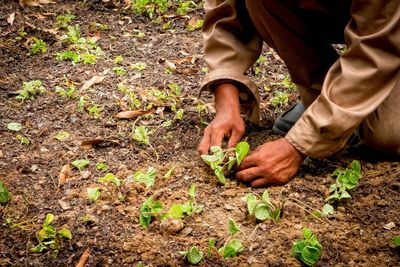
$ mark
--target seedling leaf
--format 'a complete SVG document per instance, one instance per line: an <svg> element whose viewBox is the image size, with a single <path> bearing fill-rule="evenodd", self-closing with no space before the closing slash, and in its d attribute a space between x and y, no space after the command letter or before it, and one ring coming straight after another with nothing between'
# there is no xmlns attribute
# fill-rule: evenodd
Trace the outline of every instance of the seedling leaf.
<svg viewBox="0 0 400 267"><path fill-rule="evenodd" d="M75 168L76 168L81 171L82 170L88 166L90 162L88 161L90 160L76 160L71 163Z"/></svg>
<svg viewBox="0 0 400 267"><path fill-rule="evenodd" d="M12 131L20 131L22 129L22 125L20 123L12 122L7 124L7 128Z"/></svg>
<svg viewBox="0 0 400 267"><path fill-rule="evenodd" d="M4 204L10 201L11 199L11 195L6 187L3 183L3 182L0 181L0 204Z"/></svg>
<svg viewBox="0 0 400 267"><path fill-rule="evenodd" d="M257 219L263 221L271 218L271 214L270 209L267 204L260 202L262 203L257 203L255 207L254 208L254 214L256 218Z"/></svg>
<svg viewBox="0 0 400 267"><path fill-rule="evenodd" d="M249 151L250 147L248 143L244 141L237 143L235 150L236 150L236 155L237 163L239 166L244 158L245 158Z"/></svg>
<svg viewBox="0 0 400 267"><path fill-rule="evenodd" d="M300 240L298 240L293 244L292 249L292 255L300 261L307 265L308 266L313 266L317 263L319 259L321 254L322 246L317 239L313 234L310 229L309 230L306 226L303 230L303 233L304 239Z"/></svg>
<svg viewBox="0 0 400 267"><path fill-rule="evenodd" d="M100 190L98 189L100 188L88 188L87 191L87 197L89 201L94 202L99 199L99 198L101 194Z"/></svg>
<svg viewBox="0 0 400 267"><path fill-rule="evenodd" d="M233 235L240 231L240 227L237 224L233 219L229 218L228 225L228 231L230 235Z"/></svg>
<svg viewBox="0 0 400 267"><path fill-rule="evenodd" d="M334 209L332 205L328 204L325 204L323 207L322 211L322 215L326 216L328 215L332 215L334 213Z"/></svg>
<svg viewBox="0 0 400 267"><path fill-rule="evenodd" d="M243 245L241 240L237 239L231 239L226 245L222 247L218 250L219 254L224 258L231 258L237 256L237 254L243 250Z"/></svg>
<svg viewBox="0 0 400 267"><path fill-rule="evenodd" d="M70 239L72 239L72 234L70 230L65 228L62 229L58 232L60 236Z"/></svg>
<svg viewBox="0 0 400 267"><path fill-rule="evenodd" d="M201 262L203 258L204 253L203 252L198 250L197 247L193 246L187 253L186 257L187 257L188 262L195 265Z"/></svg>
<svg viewBox="0 0 400 267"><path fill-rule="evenodd" d="M393 244L399 247L400 247L400 235L396 236L394 236L392 240Z"/></svg>
<svg viewBox="0 0 400 267"><path fill-rule="evenodd" d="M149 167L147 173L143 173L140 171L135 172L134 176L134 180L140 183L144 183L145 184L147 188L154 186L156 174L156 171L154 167Z"/></svg>

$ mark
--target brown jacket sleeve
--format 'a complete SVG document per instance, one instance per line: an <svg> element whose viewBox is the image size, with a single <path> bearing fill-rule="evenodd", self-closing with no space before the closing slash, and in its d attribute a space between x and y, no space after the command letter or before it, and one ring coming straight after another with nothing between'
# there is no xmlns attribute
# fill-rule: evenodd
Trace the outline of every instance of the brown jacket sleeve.
<svg viewBox="0 0 400 267"><path fill-rule="evenodd" d="M204 78L201 85L201 92L205 90L212 90L218 85L225 82L235 83L240 91L240 97L246 113L253 122L259 122L259 93L255 84L245 76L245 72L250 68L260 55L262 47L262 41L256 32L250 19L246 12L245 1L237 0L206 0L204 7L205 13L205 18L203 28L204 50L204 57L209 69L209 73Z"/></svg>
<svg viewBox="0 0 400 267"><path fill-rule="evenodd" d="M400 6L398 0L385 1L377 0L354 0L351 12L352 19L345 29L345 38L348 49L335 63L329 71L324 82L321 94L316 100L306 111L286 136L287 140L303 153L316 158L324 158L337 152L345 146L346 142L357 126L385 100L394 88L400 77Z"/></svg>

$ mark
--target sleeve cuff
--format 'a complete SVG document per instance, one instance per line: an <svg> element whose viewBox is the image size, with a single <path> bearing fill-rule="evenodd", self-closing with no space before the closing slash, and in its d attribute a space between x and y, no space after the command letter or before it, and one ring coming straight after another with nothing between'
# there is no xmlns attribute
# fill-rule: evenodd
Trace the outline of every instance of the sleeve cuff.
<svg viewBox="0 0 400 267"><path fill-rule="evenodd" d="M244 114L248 117L250 121L256 124L259 124L260 118L260 111L259 107L260 99L258 89L256 85L247 77L240 73L235 73L230 69L218 69L212 71L205 76L201 83L200 88L199 97L204 91L208 91L212 92L219 84L226 83L234 83L240 91L240 100L242 109Z"/></svg>

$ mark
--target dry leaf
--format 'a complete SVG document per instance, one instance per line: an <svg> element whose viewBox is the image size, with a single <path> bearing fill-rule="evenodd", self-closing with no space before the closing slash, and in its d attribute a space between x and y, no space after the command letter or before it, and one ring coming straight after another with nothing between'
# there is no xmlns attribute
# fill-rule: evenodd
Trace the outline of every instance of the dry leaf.
<svg viewBox="0 0 400 267"><path fill-rule="evenodd" d="M96 84L102 83L106 77L107 76L95 75L97 76L93 76L90 80L87 80L82 86L80 90L86 90L92 86Z"/></svg>
<svg viewBox="0 0 400 267"><path fill-rule="evenodd" d="M101 138L97 138L95 139L90 139L82 141L80 145L82 146L80 147L87 148L91 148L91 147L99 144L104 142L105 141L107 140Z"/></svg>
<svg viewBox="0 0 400 267"><path fill-rule="evenodd" d="M202 57L201 55L191 55L193 56L189 56L184 58L172 60L169 61L175 64L179 65L186 62L190 62L190 63L194 64L196 60Z"/></svg>
<svg viewBox="0 0 400 267"><path fill-rule="evenodd" d="M57 3L51 0L19 0L19 4L23 7L24 7L28 6L26 7L41 6L43 4L52 4Z"/></svg>
<svg viewBox="0 0 400 267"><path fill-rule="evenodd" d="M167 59L165 59L165 66L173 71L176 71L176 65L172 62Z"/></svg>
<svg viewBox="0 0 400 267"><path fill-rule="evenodd" d="M8 18L7 17L7 22L11 25L13 25L15 18L15 11L14 13L10 14Z"/></svg>
<svg viewBox="0 0 400 267"><path fill-rule="evenodd" d="M82 255L79 261L76 266L77 267L85 267L87 261L90 255L90 250L88 249L86 249Z"/></svg>
<svg viewBox="0 0 400 267"><path fill-rule="evenodd" d="M115 117L115 118L122 119L131 119L136 118L143 115L151 113L151 111L133 110L126 110L128 111L123 111L116 114Z"/></svg>
<svg viewBox="0 0 400 267"><path fill-rule="evenodd" d="M64 165L61 170L59 174L59 185L63 185L65 184L67 179L68 179L68 174L71 169L70 166L69 162L68 164Z"/></svg>

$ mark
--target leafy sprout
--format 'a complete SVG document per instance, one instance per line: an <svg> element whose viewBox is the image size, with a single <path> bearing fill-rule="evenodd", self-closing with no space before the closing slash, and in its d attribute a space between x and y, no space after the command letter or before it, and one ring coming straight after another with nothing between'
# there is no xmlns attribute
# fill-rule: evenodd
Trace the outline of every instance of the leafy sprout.
<svg viewBox="0 0 400 267"><path fill-rule="evenodd" d="M210 148L211 152L211 155L202 155L201 157L203 161L210 165L211 169L214 170L215 175L217 176L218 180L221 184L226 184L225 171L230 171L235 164L240 165L240 164L248 153L250 148L249 144L243 140L242 142L238 143L235 148L231 148L223 150L222 148L217 146L213 146ZM235 153L233 157L232 153Z"/></svg>
<svg viewBox="0 0 400 267"><path fill-rule="evenodd" d="M139 222L142 227L147 228L150 224L153 218L159 216L163 208L162 204L158 201L154 201L152 196L151 196L143 203L140 209Z"/></svg>
<svg viewBox="0 0 400 267"><path fill-rule="evenodd" d="M100 198L101 194L101 193L100 189L96 187L97 188L88 188L87 191L87 197L90 202L94 202L96 201Z"/></svg>
<svg viewBox="0 0 400 267"><path fill-rule="evenodd" d="M88 161L90 160L76 160L71 163L71 164L80 171L81 171L88 166L90 162Z"/></svg>
<svg viewBox="0 0 400 267"><path fill-rule="evenodd" d="M25 101L26 100L33 100L36 95L40 94L45 92L45 88L42 86L42 82L39 80L32 80L34 81L27 82L23 82L22 88L19 92L19 93L16 97L17 100Z"/></svg>
<svg viewBox="0 0 400 267"><path fill-rule="evenodd" d="M202 251L198 250L196 246L194 246L189 249L190 250L184 251L180 251L181 254L184 255L189 263L195 265L199 263L203 260L204 253Z"/></svg>
<svg viewBox="0 0 400 267"><path fill-rule="evenodd" d="M314 266L319 260L321 255L322 247L317 238L311 231L309 228L305 227L303 230L303 234L304 238L295 242L292 247L292 254L294 257L308 266Z"/></svg>
<svg viewBox="0 0 400 267"><path fill-rule="evenodd" d="M11 199L11 194L8 190L7 188L1 180L0 183L0 204L4 204L10 201Z"/></svg>
<svg viewBox="0 0 400 267"><path fill-rule="evenodd" d="M7 129L11 130L12 131L20 131L22 129L22 125L20 123L12 122L7 124Z"/></svg>
<svg viewBox="0 0 400 267"><path fill-rule="evenodd" d="M252 194L247 194L243 200L246 201L249 214L254 217L258 220L263 221L268 219L277 222L279 221L281 213L281 209L275 207L270 200L269 194L267 190L265 190L261 198L259 196Z"/></svg>
<svg viewBox="0 0 400 267"><path fill-rule="evenodd" d="M140 171L136 171L134 175L133 176L134 181L145 184L147 188L154 186L155 180L156 174L157 176L156 169L153 167L149 167L146 174Z"/></svg>

